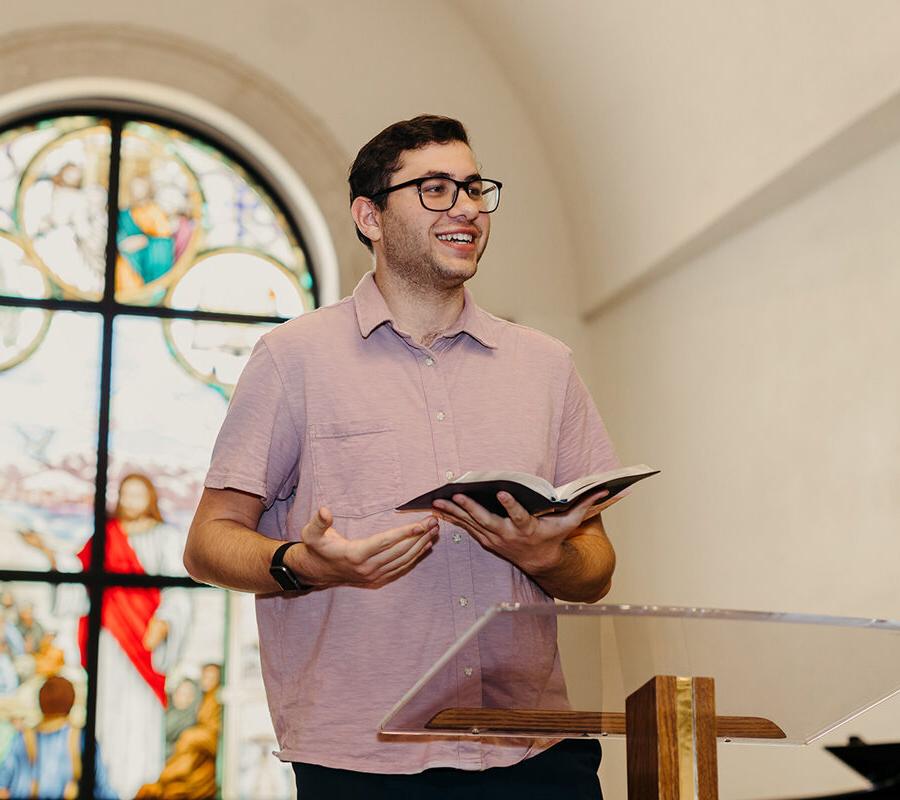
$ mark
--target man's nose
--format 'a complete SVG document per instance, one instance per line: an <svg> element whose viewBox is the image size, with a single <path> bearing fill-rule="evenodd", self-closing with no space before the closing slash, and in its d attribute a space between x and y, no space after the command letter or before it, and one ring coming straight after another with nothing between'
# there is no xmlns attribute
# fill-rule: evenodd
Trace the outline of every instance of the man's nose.
<svg viewBox="0 0 900 800"><path fill-rule="evenodd" d="M477 202L472 199L466 191L460 189L455 202L448 212L451 217L465 217L466 219L473 220L478 217L480 210Z"/></svg>

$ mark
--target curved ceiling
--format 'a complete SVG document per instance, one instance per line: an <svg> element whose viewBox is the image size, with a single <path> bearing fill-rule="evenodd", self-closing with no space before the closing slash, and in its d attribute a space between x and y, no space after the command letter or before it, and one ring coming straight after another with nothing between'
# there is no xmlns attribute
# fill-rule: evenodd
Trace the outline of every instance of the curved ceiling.
<svg viewBox="0 0 900 800"><path fill-rule="evenodd" d="M792 167L900 89L900 14L894 1L798 0L788 3L723 3L713 0L660 3L655 0L567 0L562 4L533 0L454 0L471 28L495 58L529 110L561 187L581 269L585 312L602 304Z"/></svg>

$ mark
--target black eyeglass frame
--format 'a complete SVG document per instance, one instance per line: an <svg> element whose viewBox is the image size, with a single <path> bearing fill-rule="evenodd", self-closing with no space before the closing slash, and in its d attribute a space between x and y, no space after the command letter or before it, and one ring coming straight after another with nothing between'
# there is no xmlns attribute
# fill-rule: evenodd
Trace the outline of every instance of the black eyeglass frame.
<svg viewBox="0 0 900 800"><path fill-rule="evenodd" d="M468 187L474 183L487 181L497 186L498 198L496 207L490 211L478 211L487 214L494 213L499 207L500 192L503 186L502 182L494 179L487 179L480 176L463 181L457 180L447 175L430 175L409 180L374 193L369 197L373 199L410 186L416 186L420 202L426 210L438 212L450 211L456 203L460 189L464 189L468 196ZM455 190L450 205L444 209L433 209L426 206L422 192L422 184L430 180L446 180L455 184Z"/></svg>

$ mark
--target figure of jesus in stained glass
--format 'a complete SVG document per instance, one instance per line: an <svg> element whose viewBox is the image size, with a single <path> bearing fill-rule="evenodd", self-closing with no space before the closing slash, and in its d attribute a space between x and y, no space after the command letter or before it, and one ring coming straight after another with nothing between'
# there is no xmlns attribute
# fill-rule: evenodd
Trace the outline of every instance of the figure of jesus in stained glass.
<svg viewBox="0 0 900 800"><path fill-rule="evenodd" d="M164 713L168 703L165 689L166 673L178 663L185 643L191 615L190 593L187 589L113 586L104 591L101 615L100 662L116 680L99 683L96 737L103 751L110 784L120 798L134 797L143 784L155 781L164 767ZM122 480L115 512L107 522L105 564L107 571L134 574L184 574L180 556L180 536L176 530L164 522L159 509L156 489L145 475L131 473ZM34 531L21 533L26 542L44 553L53 569L73 570L66 558L53 552ZM87 666L87 609L82 607L78 634L83 666ZM92 539L76 555L82 569L89 568L92 556Z"/></svg>

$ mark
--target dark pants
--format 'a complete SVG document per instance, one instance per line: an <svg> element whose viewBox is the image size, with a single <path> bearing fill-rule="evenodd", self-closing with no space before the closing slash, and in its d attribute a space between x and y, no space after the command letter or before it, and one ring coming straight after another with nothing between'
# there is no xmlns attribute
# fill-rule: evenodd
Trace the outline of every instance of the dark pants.
<svg viewBox="0 0 900 800"><path fill-rule="evenodd" d="M292 763L296 776L299 800L603 800L597 773L602 758L599 741L567 739L540 754L512 766L492 768L482 771L469 771L450 768L435 768L409 775L367 773L337 769L302 763Z"/></svg>

